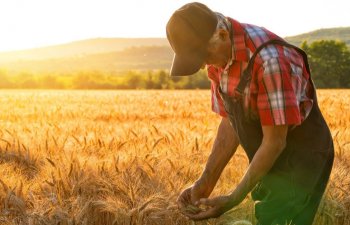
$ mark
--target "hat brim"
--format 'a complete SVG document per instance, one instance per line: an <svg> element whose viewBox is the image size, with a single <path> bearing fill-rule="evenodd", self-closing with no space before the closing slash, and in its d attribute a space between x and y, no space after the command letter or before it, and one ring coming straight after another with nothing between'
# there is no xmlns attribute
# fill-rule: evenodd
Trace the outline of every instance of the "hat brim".
<svg viewBox="0 0 350 225"><path fill-rule="evenodd" d="M192 54L188 54L188 53L184 55L175 54L173 60L170 72L170 76L185 76L192 75L195 73L200 70L205 61L205 53L201 51L196 51L198 52L193 52Z"/></svg>

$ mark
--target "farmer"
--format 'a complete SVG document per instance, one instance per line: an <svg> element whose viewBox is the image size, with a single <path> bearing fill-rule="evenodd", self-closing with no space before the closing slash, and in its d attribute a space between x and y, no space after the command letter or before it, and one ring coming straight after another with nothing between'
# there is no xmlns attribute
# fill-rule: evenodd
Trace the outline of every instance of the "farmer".
<svg viewBox="0 0 350 225"><path fill-rule="evenodd" d="M194 184L183 191L178 198L179 209L190 219L199 220L218 217L243 201L250 191L255 204L255 214L259 225L283 224L311 225L330 176L334 154L333 143L329 129L320 111L306 56L302 50L287 43L281 38L264 28L249 24L240 23L233 19L212 11L205 5L196 2L184 5L173 13L166 26L167 37L175 54L170 72L171 76L182 76L194 74L201 68L207 67L208 75L211 82L211 98L213 111L222 117L210 155L202 175ZM224 168L234 154L240 143L249 158L249 166L245 174L232 192L218 197L208 198L217 182Z"/></svg>

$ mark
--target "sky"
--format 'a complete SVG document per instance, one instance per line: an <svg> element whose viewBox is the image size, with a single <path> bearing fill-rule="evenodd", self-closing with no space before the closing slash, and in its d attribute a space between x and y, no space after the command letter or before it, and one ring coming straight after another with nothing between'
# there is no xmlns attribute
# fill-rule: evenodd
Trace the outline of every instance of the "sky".
<svg viewBox="0 0 350 225"><path fill-rule="evenodd" d="M111 37L165 37L165 27L168 20L174 11L190 1L182 0L0 0L0 52L7 51L33 48L65 43L83 39ZM220 12L241 22L262 26L283 37L296 35L323 28L340 27L350 27L350 2L346 0L295 0L291 1L275 0L252 0L248 1L226 0L201 0L205 4L213 10Z"/></svg>

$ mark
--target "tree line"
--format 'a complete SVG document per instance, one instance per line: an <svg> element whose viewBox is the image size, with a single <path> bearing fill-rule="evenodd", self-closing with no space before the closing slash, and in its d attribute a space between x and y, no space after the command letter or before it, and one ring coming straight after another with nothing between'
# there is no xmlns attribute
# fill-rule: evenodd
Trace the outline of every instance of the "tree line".
<svg viewBox="0 0 350 225"><path fill-rule="evenodd" d="M40 74L36 74L28 72L23 72L16 74L9 74L6 70L0 70L0 88L3 89L206 89L210 88L210 83L204 70L201 70L194 75L183 77L169 77L169 72L165 70L134 71L130 71L114 73L106 73L98 71L81 71L73 73L49 74L51 73Z"/></svg>
<svg viewBox="0 0 350 225"><path fill-rule="evenodd" d="M19 73L14 74L4 69L0 69L0 88L44 89L206 89L210 88L210 82L207 77L205 70L201 70L194 75L182 77L169 77L169 73L167 70L127 71L123 73L94 71L81 71L70 73L62 73L58 74L52 73L46 73L38 74L24 71ZM318 88L350 88L350 51L345 42L330 40L314 41L310 44L303 42L301 47L308 55L309 63L311 68L313 80Z"/></svg>

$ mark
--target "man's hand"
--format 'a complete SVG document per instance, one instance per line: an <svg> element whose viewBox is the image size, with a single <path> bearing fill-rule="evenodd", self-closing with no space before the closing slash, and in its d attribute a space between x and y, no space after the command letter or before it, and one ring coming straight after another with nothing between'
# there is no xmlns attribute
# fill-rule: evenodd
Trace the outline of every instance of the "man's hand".
<svg viewBox="0 0 350 225"><path fill-rule="evenodd" d="M231 196L229 195L222 195L224 196L220 196L213 198L203 198L196 202L196 206L201 210L196 213L185 213L186 216L193 220L202 220L212 218L216 218L220 216L235 206L239 204L240 201L238 201Z"/></svg>
<svg viewBox="0 0 350 225"><path fill-rule="evenodd" d="M177 200L178 207L180 211L184 214L191 209L189 208L194 205L194 204L191 199L192 188L193 186L190 187L182 191ZM193 210L194 212L192 213L196 213L197 212L194 207Z"/></svg>
<svg viewBox="0 0 350 225"><path fill-rule="evenodd" d="M195 206L195 202L196 202L201 198L207 197L205 187L201 186L198 181L196 183L182 191L177 200L178 207L180 211L184 214L189 213L197 213L202 210Z"/></svg>

